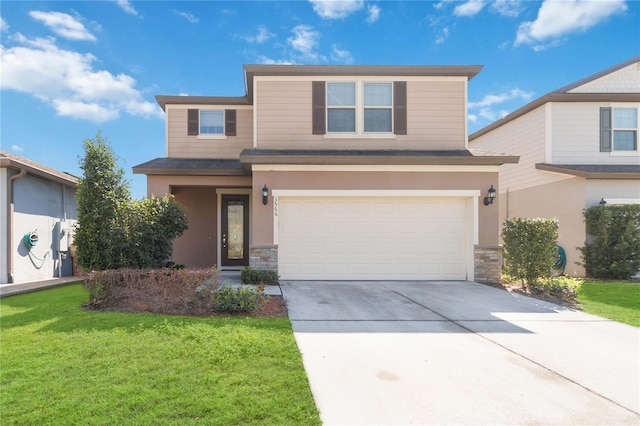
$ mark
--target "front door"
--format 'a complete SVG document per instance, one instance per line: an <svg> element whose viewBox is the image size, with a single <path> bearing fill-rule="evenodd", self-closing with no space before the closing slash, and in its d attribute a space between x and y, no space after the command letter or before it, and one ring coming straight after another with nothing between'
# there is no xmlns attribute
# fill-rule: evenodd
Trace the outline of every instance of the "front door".
<svg viewBox="0 0 640 426"><path fill-rule="evenodd" d="M249 199L248 195L222 195L221 199L222 203L221 209L222 213L221 224L221 246L222 250L221 261L221 266L249 266Z"/></svg>

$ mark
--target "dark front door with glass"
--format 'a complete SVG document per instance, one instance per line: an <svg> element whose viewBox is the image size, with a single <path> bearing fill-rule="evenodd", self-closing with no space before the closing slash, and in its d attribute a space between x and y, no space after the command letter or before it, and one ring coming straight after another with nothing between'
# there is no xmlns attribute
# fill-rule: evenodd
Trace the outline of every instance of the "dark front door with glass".
<svg viewBox="0 0 640 426"><path fill-rule="evenodd" d="M222 195L221 245L222 249L221 266L248 266L249 262L249 200L248 195Z"/></svg>

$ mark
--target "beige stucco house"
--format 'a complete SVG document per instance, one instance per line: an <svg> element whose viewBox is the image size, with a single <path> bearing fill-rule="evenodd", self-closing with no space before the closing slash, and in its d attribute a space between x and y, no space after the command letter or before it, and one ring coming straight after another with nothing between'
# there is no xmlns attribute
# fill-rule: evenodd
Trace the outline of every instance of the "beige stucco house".
<svg viewBox="0 0 640 426"><path fill-rule="evenodd" d="M638 124L640 120L640 56L627 61L542 96L498 121L470 135L469 146L476 149L503 150L520 154L519 164L504 164L500 169L498 198L501 224L506 218L521 217L556 217L559 221L559 244L567 253L566 273L580 276L585 275L578 246L583 248L586 238L583 210L601 202L609 204L640 203L640 148L638 142Z"/></svg>
<svg viewBox="0 0 640 426"><path fill-rule="evenodd" d="M339 66L245 65L246 95L238 97L156 96L166 115L166 156L133 167L134 173L147 174L148 195L173 194L186 208L190 229L174 242L174 261L191 266L252 267L277 270L282 279L323 280L357 280L412 279L499 281L502 251L499 245L498 203L483 203L491 187L499 189L498 172L501 164L517 162L517 157L470 150L467 139L467 89L469 81L482 69L478 66Z"/></svg>

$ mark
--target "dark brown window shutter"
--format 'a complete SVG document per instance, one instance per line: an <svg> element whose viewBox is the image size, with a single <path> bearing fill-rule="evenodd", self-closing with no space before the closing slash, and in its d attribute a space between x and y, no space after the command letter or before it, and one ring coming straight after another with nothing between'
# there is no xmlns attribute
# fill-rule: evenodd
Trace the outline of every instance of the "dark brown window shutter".
<svg viewBox="0 0 640 426"><path fill-rule="evenodd" d="M394 133L400 135L407 135L407 83L403 81L395 81L394 86Z"/></svg>
<svg viewBox="0 0 640 426"><path fill-rule="evenodd" d="M188 135L198 135L199 133L199 110L197 109L188 109Z"/></svg>
<svg viewBox="0 0 640 426"><path fill-rule="evenodd" d="M236 110L232 109L226 109L225 112L225 136L236 136Z"/></svg>
<svg viewBox="0 0 640 426"><path fill-rule="evenodd" d="M312 81L312 134L322 135L326 134L326 111L325 98L326 94L324 81Z"/></svg>
<svg viewBox="0 0 640 426"><path fill-rule="evenodd" d="M610 107L600 107L600 152L612 152L612 112Z"/></svg>

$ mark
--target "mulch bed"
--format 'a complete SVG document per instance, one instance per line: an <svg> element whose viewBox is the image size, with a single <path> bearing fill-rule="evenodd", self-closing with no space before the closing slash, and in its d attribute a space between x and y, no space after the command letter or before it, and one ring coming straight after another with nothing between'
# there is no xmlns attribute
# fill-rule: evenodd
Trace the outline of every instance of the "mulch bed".
<svg viewBox="0 0 640 426"><path fill-rule="evenodd" d="M494 284L482 283L485 285L504 290L509 292L523 295L559 305L568 308L575 309L579 309L579 303L573 299L565 299L548 294L542 293L536 293L532 292L528 289L523 288L520 284L514 283L508 283Z"/></svg>

